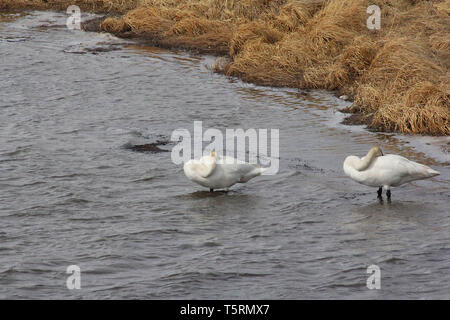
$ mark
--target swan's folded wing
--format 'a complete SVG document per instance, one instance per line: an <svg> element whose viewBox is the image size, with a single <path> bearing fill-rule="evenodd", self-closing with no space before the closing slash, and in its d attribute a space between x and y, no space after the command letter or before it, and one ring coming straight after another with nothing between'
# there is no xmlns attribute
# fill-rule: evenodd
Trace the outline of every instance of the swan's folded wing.
<svg viewBox="0 0 450 320"><path fill-rule="evenodd" d="M382 171L386 172L391 172L391 174L401 178L409 176L412 177L426 177L430 174L427 172L431 169L429 167L415 162L401 156L395 155L387 155L377 159L375 164L375 168Z"/></svg>
<svg viewBox="0 0 450 320"><path fill-rule="evenodd" d="M255 170L257 167L248 163L240 163L236 164L236 169L241 175L245 175Z"/></svg>
<svg viewBox="0 0 450 320"><path fill-rule="evenodd" d="M434 176L439 173L435 171L429 167L425 165L408 160L404 161L401 161L401 166L402 164L403 168L402 172L403 176L407 176L417 178L428 178Z"/></svg>
<svg viewBox="0 0 450 320"><path fill-rule="evenodd" d="M211 158L209 161L203 164L202 172L201 176L204 178L206 178L210 176L214 171L216 167L216 160L215 158Z"/></svg>
<svg viewBox="0 0 450 320"><path fill-rule="evenodd" d="M194 160L190 160L192 161L190 164L190 169L194 175L197 175L203 178L208 178L214 171L216 167L216 159L212 157L210 159L208 156L208 159L203 159L200 161Z"/></svg>
<svg viewBox="0 0 450 320"><path fill-rule="evenodd" d="M250 164L246 163L247 164L240 164L239 167L240 181L238 182L246 182L255 177L261 174L262 172L261 168L255 165Z"/></svg>

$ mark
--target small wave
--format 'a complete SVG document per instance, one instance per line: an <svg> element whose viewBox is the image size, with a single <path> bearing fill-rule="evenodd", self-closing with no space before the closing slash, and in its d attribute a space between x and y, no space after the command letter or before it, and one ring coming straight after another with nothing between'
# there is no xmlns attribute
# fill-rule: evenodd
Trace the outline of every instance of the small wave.
<svg viewBox="0 0 450 320"><path fill-rule="evenodd" d="M72 178L84 176L90 176L89 174L83 173L71 173L73 174L59 175L53 175L48 177L51 179L57 179Z"/></svg>
<svg viewBox="0 0 450 320"><path fill-rule="evenodd" d="M152 177L147 177L139 179L134 180L131 182L148 182L160 177L164 177L162 176L150 176Z"/></svg>
<svg viewBox="0 0 450 320"><path fill-rule="evenodd" d="M23 152L29 151L30 150L30 146L19 146L13 151L6 152L0 155L5 156L12 156L17 155Z"/></svg>
<svg viewBox="0 0 450 320"><path fill-rule="evenodd" d="M171 280L169 281L178 280L185 283L195 282L199 282L205 280L229 280L239 278L247 278L252 277L250 278L273 276L269 273L260 273L238 272L186 272L182 273L173 273L166 276L159 278L163 281Z"/></svg>
<svg viewBox="0 0 450 320"><path fill-rule="evenodd" d="M112 45L102 46L82 47L71 47L64 49L63 50L64 53L77 54L85 54L90 53L95 55L100 53L104 53L113 51L122 50L120 49L122 48L115 44L110 44Z"/></svg>
<svg viewBox="0 0 450 320"><path fill-rule="evenodd" d="M64 202L56 203L56 205L78 204L86 204L90 202L92 201L90 201L85 199L79 198L69 198L69 199L62 201Z"/></svg>
<svg viewBox="0 0 450 320"><path fill-rule="evenodd" d="M28 41L34 39L31 37L13 37L9 36L9 37L0 38L3 40L7 42L21 42Z"/></svg>
<svg viewBox="0 0 450 320"><path fill-rule="evenodd" d="M395 257L391 257L384 260L380 262L385 263L390 263L394 264L401 263L406 263L407 261L406 259Z"/></svg>
<svg viewBox="0 0 450 320"><path fill-rule="evenodd" d="M288 167L293 169L307 171L321 174L325 174L325 170L323 168L317 167L312 165L306 161L298 158L290 159L291 163L292 162Z"/></svg>

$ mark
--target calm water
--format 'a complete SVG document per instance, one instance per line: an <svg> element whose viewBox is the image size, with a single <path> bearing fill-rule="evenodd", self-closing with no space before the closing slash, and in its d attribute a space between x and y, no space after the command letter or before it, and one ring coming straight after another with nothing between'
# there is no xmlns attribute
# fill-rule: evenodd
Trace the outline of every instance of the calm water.
<svg viewBox="0 0 450 320"><path fill-rule="evenodd" d="M353 298L450 298L450 235L448 138L412 138L370 133L361 129L337 124L342 116L335 110L346 104L325 92L302 93L298 91L257 87L211 73L207 67L215 58L132 45L107 35L66 30L64 14L34 12L22 17L2 16L0 27L0 298L64 299L137 298L163 299L248 298L296 299ZM280 132L280 169L278 175L258 177L246 184L233 186L228 193L210 193L186 179L181 166L172 163L169 152L135 152L129 146L169 140L173 129L185 128L192 132L194 120L203 121L203 128L278 128ZM417 182L393 189L393 203L378 203L375 189L359 185L344 176L341 163L348 154L363 155L375 143L381 144L385 152L394 152L430 165L442 173L435 179ZM81 267L81 290L67 290L66 285L66 267L74 264ZM368 290L366 269L371 263L381 267L381 290ZM171 150L173 142L160 147ZM95 48L115 49L97 52Z"/></svg>

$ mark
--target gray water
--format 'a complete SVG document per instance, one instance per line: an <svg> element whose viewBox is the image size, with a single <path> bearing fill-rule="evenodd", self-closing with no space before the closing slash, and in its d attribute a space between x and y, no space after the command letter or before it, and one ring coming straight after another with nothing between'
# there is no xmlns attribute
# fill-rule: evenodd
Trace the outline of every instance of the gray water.
<svg viewBox="0 0 450 320"><path fill-rule="evenodd" d="M450 298L450 239L448 139L378 134L338 124L342 116L337 109L347 104L329 93L320 91L307 92L254 86L213 73L208 68L215 58L130 44L108 35L69 30L64 26L66 15L46 12L32 12L24 16L2 15L0 26L0 298L65 299L137 298L142 299L230 299L339 299ZM169 140L174 129L185 128L193 132L193 121L203 121L203 128L278 128L280 132L280 169L277 175L257 177L246 184L235 185L227 192L211 193L185 178L181 165L173 164L169 152L137 152L132 146ZM394 188L391 203L377 201L375 189L356 184L344 175L341 164L348 154L364 155L373 144L381 144L385 153L396 153L429 165L441 172L439 177ZM69 290L66 286L66 267L77 264L81 270L81 290ZM381 290L370 290L366 287L367 267L373 263L381 268ZM170 151L174 144L170 142L160 147ZM99 51L94 48L116 49Z"/></svg>

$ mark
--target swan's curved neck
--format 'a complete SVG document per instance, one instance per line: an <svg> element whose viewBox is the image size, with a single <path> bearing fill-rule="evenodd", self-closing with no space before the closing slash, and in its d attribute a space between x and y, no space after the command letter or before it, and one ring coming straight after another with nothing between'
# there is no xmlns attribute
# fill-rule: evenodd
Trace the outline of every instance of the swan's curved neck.
<svg viewBox="0 0 450 320"><path fill-rule="evenodd" d="M366 170L377 156L377 149L372 148L365 157L356 162L353 167L358 171L362 171Z"/></svg>

